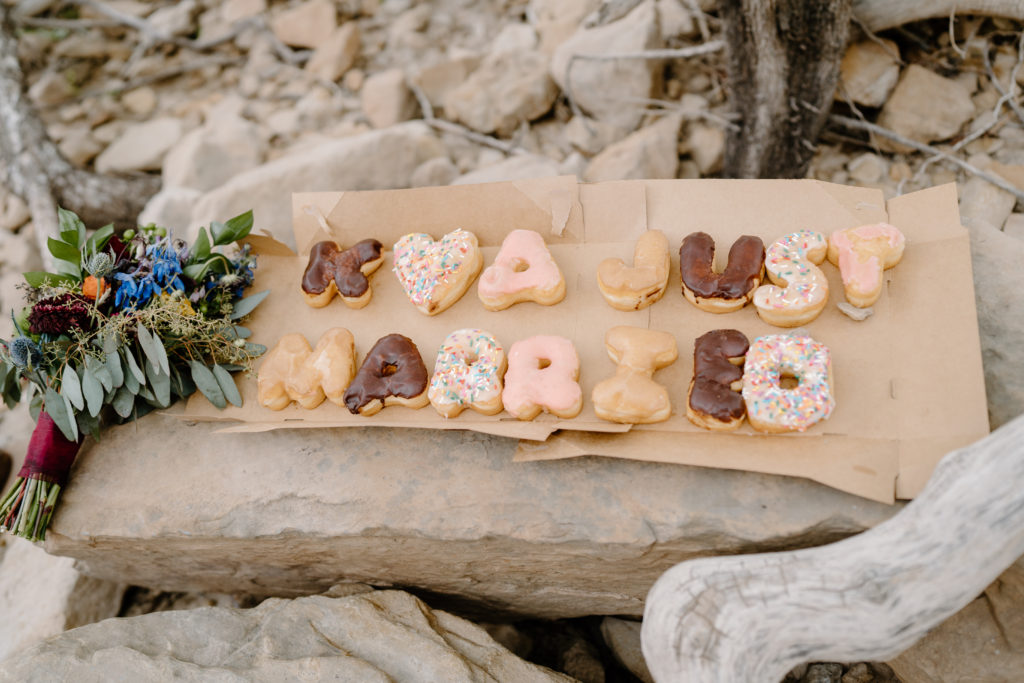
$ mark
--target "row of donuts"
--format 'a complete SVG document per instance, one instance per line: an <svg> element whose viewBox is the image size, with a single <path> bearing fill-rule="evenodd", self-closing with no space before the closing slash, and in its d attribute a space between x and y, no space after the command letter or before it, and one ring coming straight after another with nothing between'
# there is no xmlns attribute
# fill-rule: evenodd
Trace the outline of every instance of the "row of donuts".
<svg viewBox="0 0 1024 683"><path fill-rule="evenodd" d="M258 402L269 409L282 410L292 402L311 410L327 399L355 414L373 415L389 404L421 409L429 402L444 418L455 418L467 408L489 416L505 410L520 420L532 420L543 411L568 420L580 414L584 400L579 382L580 361L572 341L558 336L534 336L513 343L507 354L494 336L478 328L452 331L438 349L433 375L429 375L416 344L401 334L390 334L375 342L357 371L354 338L348 330L338 327L324 332L314 349L302 334L286 334L267 355L258 372ZM748 415L753 428L765 432L801 431L830 415L833 409L831 359L828 348L805 334L775 334L756 338L753 343L735 329L709 331L694 342L694 374L687 393L686 415L695 425L714 430L736 429ZM667 388L653 380L654 372L672 364L678 357L675 337L668 332L619 325L607 331L604 345L617 367L615 373L597 384L590 395L597 416L608 421L631 424L667 421L673 411ZM795 378L795 387L783 387L782 377Z"/></svg>
<svg viewBox="0 0 1024 683"><path fill-rule="evenodd" d="M679 250L683 295L702 310L717 313L736 311L752 301L762 319L775 326L794 327L813 321L826 306L829 290L827 278L818 266L826 259L839 267L847 300L856 307L869 307L880 297L884 271L901 260L906 240L898 229L884 222L834 231L827 240L822 233L806 230L789 233L766 248L759 237L742 235L730 248L727 266L721 273L714 270L715 242L706 232L688 234ZM423 233L405 235L394 246L394 272L411 302L424 314L437 315L459 300L483 268L483 260L475 234L458 228L438 241ZM539 232L515 229L506 236L493 264L483 271L477 293L487 310L500 311L525 300L553 306L565 297L565 280ZM371 300L369 277L384 261L381 242L369 238L343 250L336 242L324 241L313 246L301 285L306 300L313 307L326 306L337 293L349 307L361 308ZM659 230L646 231L636 242L632 266L614 257L599 263L596 276L600 290L610 305L619 310L641 310L659 300L667 288L670 264L667 238ZM762 284L766 272L771 284Z"/></svg>

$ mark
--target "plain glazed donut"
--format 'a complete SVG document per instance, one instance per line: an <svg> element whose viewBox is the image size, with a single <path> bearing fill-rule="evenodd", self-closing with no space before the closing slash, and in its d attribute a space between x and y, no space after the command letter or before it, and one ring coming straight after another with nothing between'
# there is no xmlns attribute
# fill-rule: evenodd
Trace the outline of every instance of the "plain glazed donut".
<svg viewBox="0 0 1024 683"><path fill-rule="evenodd" d="M694 377L688 388L686 415L692 423L710 430L730 430L739 427L747 413L741 393L743 382L743 364L750 343L743 333L733 329L712 330L694 341Z"/></svg>
<svg viewBox="0 0 1024 683"><path fill-rule="evenodd" d="M885 223L877 223L833 232L830 236L827 257L830 262L839 267L847 300L856 307L865 308L874 304L881 294L884 270L894 267L902 258L905 245L905 236L895 227Z"/></svg>
<svg viewBox="0 0 1024 683"><path fill-rule="evenodd" d="M368 304L373 294L367 278L383 264L382 244L374 239L365 239L342 251L338 244L332 241L321 241L312 247L306 269L303 275L301 286L307 304L315 308L326 306L337 293L348 307L356 309L362 308Z"/></svg>
<svg viewBox="0 0 1024 683"><path fill-rule="evenodd" d="M394 246L394 271L403 289L416 308L426 315L437 315L460 299L481 270L483 261L476 236L468 231L458 229L447 234L439 241L435 241L429 234L419 233L404 235Z"/></svg>
<svg viewBox="0 0 1024 683"><path fill-rule="evenodd" d="M452 332L444 341L438 351L434 372L428 391L428 398L435 409L446 418L458 416L467 407L486 415L494 415L502 410L502 378L506 368L506 357L503 348L491 334L479 329L462 329Z"/></svg>
<svg viewBox="0 0 1024 683"><path fill-rule="evenodd" d="M670 264L667 238L660 230L648 230L642 234L635 245L633 263L632 267L627 266L621 258L607 258L599 264L597 270L597 277L599 288L606 301L614 308L627 311L643 309L658 301L667 289Z"/></svg>
<svg viewBox="0 0 1024 683"><path fill-rule="evenodd" d="M685 238L680 249L680 269L684 296L702 310L714 313L725 313L735 311L745 306L763 278L765 250L762 240L755 236L742 236L736 240L730 249L727 266L722 273L715 273L714 268L715 244L711 236L703 232L695 232Z"/></svg>
<svg viewBox="0 0 1024 683"><path fill-rule="evenodd" d="M564 298L566 289L564 277L540 234L531 230L513 230L505 238L493 264L483 270L478 287L478 296L487 309L493 311L503 310L519 302L530 301L549 306L558 303Z"/></svg>
<svg viewBox="0 0 1024 683"><path fill-rule="evenodd" d="M580 365L578 355L571 341L563 337L540 335L517 341L511 346L508 356L508 367L502 399L505 409L512 415L521 420L532 420L542 411L567 419L576 417L582 409L582 391L578 383Z"/></svg>
<svg viewBox="0 0 1024 683"><path fill-rule="evenodd" d="M596 384L592 392L592 399L597 416L608 421L629 424L642 424L660 422L668 419L671 414L671 405L666 387L652 380L654 372L673 363L677 358L677 347L675 337L667 332L627 326L616 326L606 332L605 345L610 357L617 365L616 374Z"/></svg>
<svg viewBox="0 0 1024 683"><path fill-rule="evenodd" d="M418 349L411 339L399 334L390 334L378 340L368 353L344 395L344 403L351 413L367 416L373 415L387 405L402 405L412 408L421 408L429 402L427 394L428 374Z"/></svg>
<svg viewBox="0 0 1024 683"><path fill-rule="evenodd" d="M754 293L753 302L761 318L770 324L780 327L796 327L813 321L823 310L828 300L828 282L826 276L817 265L825 259L828 243L820 232L804 230L788 234L776 241L768 248L765 261L768 276L773 284L760 286Z"/></svg>
<svg viewBox="0 0 1024 683"><path fill-rule="evenodd" d="M805 335L776 334L756 338L747 353L744 368L742 393L751 425L759 431L774 433L805 430L810 426L830 416L834 408L830 354L826 346ZM794 389L782 388L781 381L784 376L795 378L798 383Z"/></svg>

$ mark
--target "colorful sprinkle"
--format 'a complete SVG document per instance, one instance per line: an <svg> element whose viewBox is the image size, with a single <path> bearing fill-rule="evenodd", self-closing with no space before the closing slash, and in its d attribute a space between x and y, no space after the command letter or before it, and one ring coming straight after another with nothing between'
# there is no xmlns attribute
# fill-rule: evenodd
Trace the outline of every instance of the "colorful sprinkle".
<svg viewBox="0 0 1024 683"><path fill-rule="evenodd" d="M432 403L467 405L491 400L503 390L502 379L499 375L504 366L505 352L494 336L480 329L461 329L453 332L445 339L438 351L434 374L429 385L428 396Z"/></svg>
<svg viewBox="0 0 1024 683"><path fill-rule="evenodd" d="M475 235L461 228L445 235L440 241L435 241L430 235L419 233L404 235L394 246L394 271L407 295L416 306L432 301L438 288L452 283L470 254L475 252L478 247Z"/></svg>
<svg viewBox="0 0 1024 683"><path fill-rule="evenodd" d="M742 393L751 419L775 424L786 429L804 431L810 426L829 417L835 406L830 383L830 352L826 346L805 335L778 334L759 337L750 346L745 360ZM782 389L780 382L783 375L791 375L797 379L799 385L792 389Z"/></svg>
<svg viewBox="0 0 1024 683"><path fill-rule="evenodd" d="M765 265L773 280L785 282L787 286L763 285L755 292L754 305L760 308L803 310L820 304L828 295L827 277L808 257L808 252L819 250L821 257L817 262L824 260L828 240L820 233L808 230L803 230L789 234L773 243L766 251Z"/></svg>

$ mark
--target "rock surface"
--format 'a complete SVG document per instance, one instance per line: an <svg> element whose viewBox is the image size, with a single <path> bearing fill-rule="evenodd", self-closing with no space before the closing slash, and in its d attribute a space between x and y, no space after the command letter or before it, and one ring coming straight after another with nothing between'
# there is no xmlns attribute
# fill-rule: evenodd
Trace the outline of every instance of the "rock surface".
<svg viewBox="0 0 1024 683"><path fill-rule="evenodd" d="M143 171L160 169L164 156L184 135L184 126L181 120L173 117L162 117L129 127L95 159L96 170L101 173Z"/></svg>
<svg viewBox="0 0 1024 683"><path fill-rule="evenodd" d="M65 630L88 624L115 616L119 610L125 587L121 584L85 576L75 569L73 559L50 556L41 548L20 538L8 537L6 550L0 562L0 627L0 660Z"/></svg>
<svg viewBox="0 0 1024 683"><path fill-rule="evenodd" d="M259 165L263 160L266 153L266 145L259 132L257 125L236 115L222 115L186 135L166 154L163 165L163 179L165 187L184 187L202 191L214 190L234 177Z"/></svg>
<svg viewBox="0 0 1024 683"><path fill-rule="evenodd" d="M849 47L841 62L840 69L840 85L834 98L838 101L844 101L846 95L856 104L871 107L880 107L885 103L896 84L899 77L899 48L895 42L884 39L878 39L881 43L870 40L855 43Z"/></svg>
<svg viewBox="0 0 1024 683"><path fill-rule="evenodd" d="M975 106L967 92L958 82L943 77L917 64L912 64L905 69L899 81L882 110L878 124L908 138L925 143L947 139L956 134L975 112ZM877 142L879 146L890 151L903 151L903 147L880 137Z"/></svg>
<svg viewBox="0 0 1024 683"><path fill-rule="evenodd" d="M424 123L412 122L406 124L320 144L314 148L283 157L236 176L227 183L204 196L195 204L189 229L208 224L212 220L223 220L250 209L254 210L257 229L266 229L283 242L292 244L290 196L291 192L386 189L408 186L412 172L424 161L443 154L443 146Z"/></svg>
<svg viewBox="0 0 1024 683"><path fill-rule="evenodd" d="M1020 294L1024 289L1024 272L1019 265L1024 262L1024 243L982 221L972 221L968 224L971 240L971 249L980 335L990 422L994 429L1024 412L1024 346L1019 341L1024 338L1024 299Z"/></svg>
<svg viewBox="0 0 1024 683"><path fill-rule="evenodd" d="M309 73L327 81L336 81L340 78L351 68L359 54L360 46L360 36L358 25L354 22L347 22L335 30L315 51L304 67Z"/></svg>
<svg viewBox="0 0 1024 683"><path fill-rule="evenodd" d="M597 458L514 464L515 441L467 432L361 428L327 431L304 429L251 434L215 434L218 425L182 423L170 417L151 415L137 423L109 429L101 442L84 448L47 536L48 551L77 558L88 573L161 589L294 596L319 593L340 582L412 587L429 592L440 607L444 599L493 614L502 612L552 618L600 614L640 615L647 590L665 569L686 558L712 553L753 552L822 544L871 527L899 510L797 479L741 472Z"/></svg>
<svg viewBox="0 0 1024 683"><path fill-rule="evenodd" d="M483 133L495 132L504 136L510 135L524 121L531 121L549 112L559 92L548 74L548 60L541 52L531 51L500 51L487 58L466 81L449 92L444 102L445 112L473 129Z"/></svg>
<svg viewBox="0 0 1024 683"><path fill-rule="evenodd" d="M520 154L464 174L455 179L451 184L456 185L509 181L560 175L560 169L558 164L546 156L527 154Z"/></svg>
<svg viewBox="0 0 1024 683"><path fill-rule="evenodd" d="M337 18L334 3L329 0L309 0L297 4L276 16L271 23L271 27L276 37L287 45L306 48L316 48L328 40L336 26Z"/></svg>
<svg viewBox="0 0 1024 683"><path fill-rule="evenodd" d="M605 617L601 623L601 631L603 638L617 660L636 677L645 683L653 683L653 679L648 668L641 649L641 629L642 623L638 621L632 621L611 617Z"/></svg>
<svg viewBox="0 0 1024 683"><path fill-rule="evenodd" d="M477 681L570 682L570 678L516 658L475 624L441 611L434 611L413 596L399 591L380 591L342 598L310 597L292 601L272 599L248 610L215 607L157 613L124 619L110 620L62 634L0 665L0 681L106 681L111 680L154 681L256 681L309 680L473 682Z"/></svg>
<svg viewBox="0 0 1024 683"><path fill-rule="evenodd" d="M679 163L677 144L681 120L680 116L668 116L651 125L643 128L616 143L609 146L593 158L584 172L584 180L591 182L626 179L675 179Z"/></svg>
<svg viewBox="0 0 1024 683"><path fill-rule="evenodd" d="M375 74L366 80L361 89L361 102L364 113L372 126L377 129L386 128L408 120L415 114L417 106L414 96L406 84L402 69L390 69Z"/></svg>
<svg viewBox="0 0 1024 683"><path fill-rule="evenodd" d="M575 59L571 73L572 93L578 105L594 117L632 131L639 124L643 116L642 108L630 100L650 98L662 65L656 60L597 60ZM654 0L645 0L623 18L604 26L580 29L555 50L551 64L552 76L562 90L566 90L567 70L574 54L597 55L621 52L634 52L660 47L661 41Z"/></svg>

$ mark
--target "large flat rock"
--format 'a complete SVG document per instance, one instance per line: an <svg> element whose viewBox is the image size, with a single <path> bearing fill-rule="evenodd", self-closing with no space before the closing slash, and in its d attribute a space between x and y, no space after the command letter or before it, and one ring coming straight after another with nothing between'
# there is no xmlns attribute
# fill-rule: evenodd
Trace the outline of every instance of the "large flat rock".
<svg viewBox="0 0 1024 683"><path fill-rule="evenodd" d="M320 593L335 584L348 581L409 588L445 606L555 618L595 614L641 615L646 592L663 570L693 556L778 550L828 543L880 523L897 510L803 480L750 473L590 457L551 462L513 463L515 441L467 432L373 428L285 430L258 434L214 434L218 426L153 415L138 422L105 431L102 442L84 447L45 544L49 552L78 558L82 570L94 576L167 590L237 592L286 597Z"/></svg>

